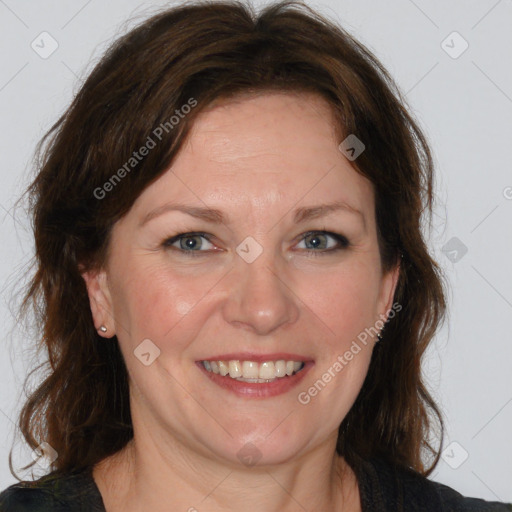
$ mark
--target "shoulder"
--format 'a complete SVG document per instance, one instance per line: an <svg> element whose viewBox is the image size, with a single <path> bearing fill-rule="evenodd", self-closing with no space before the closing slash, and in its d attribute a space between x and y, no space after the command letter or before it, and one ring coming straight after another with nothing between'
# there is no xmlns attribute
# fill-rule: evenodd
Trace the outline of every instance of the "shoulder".
<svg viewBox="0 0 512 512"><path fill-rule="evenodd" d="M455 490L443 484L432 481L411 469L401 466L394 465L386 461L373 459L364 463L361 485L361 492L363 499L368 505L368 510L374 510L370 504L379 503L378 510L388 511L421 512L512 512L512 504L486 501L481 499L463 496Z"/></svg>
<svg viewBox="0 0 512 512"><path fill-rule="evenodd" d="M470 497L465 497L452 488L438 482L434 482L428 481L433 488L439 495L447 511L452 512L512 512L512 503L507 503L492 501L486 501L482 499Z"/></svg>
<svg viewBox="0 0 512 512"><path fill-rule="evenodd" d="M83 470L78 472L57 475L53 474L46 475L35 481L25 481L14 484L8 487L0 493L0 512L86 512L101 512L105 511L99 492L88 470Z"/></svg>
<svg viewBox="0 0 512 512"><path fill-rule="evenodd" d="M36 512L50 511L55 510L56 504L51 493L49 493L42 489L28 487L22 484L14 484L4 490L0 495L0 512L23 512L27 511Z"/></svg>

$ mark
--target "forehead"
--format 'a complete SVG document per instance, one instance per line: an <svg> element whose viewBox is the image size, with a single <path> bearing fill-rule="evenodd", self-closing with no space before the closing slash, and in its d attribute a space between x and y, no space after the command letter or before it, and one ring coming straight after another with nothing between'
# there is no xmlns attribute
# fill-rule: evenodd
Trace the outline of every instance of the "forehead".
<svg viewBox="0 0 512 512"><path fill-rule="evenodd" d="M209 159L222 163L260 155L271 155L276 148L282 157L284 148L291 148L294 154L307 152L312 153L318 158L317 149L325 149L326 144L335 142L339 137L331 108L325 100L318 95L310 93L282 92L269 92L256 94L246 94L231 100L216 100L197 117L186 144L190 150L199 154L207 151ZM300 146L306 139L309 143L304 147Z"/></svg>
<svg viewBox="0 0 512 512"><path fill-rule="evenodd" d="M350 163L338 149L340 139L333 114L328 103L318 95L305 93L267 93L214 102L197 117L186 141L171 166L158 180L145 190L139 199L145 204L153 207L163 202L180 199L229 211L251 207L255 209L285 209L295 205L343 201L370 214L373 210L373 187L369 181L353 169Z"/></svg>

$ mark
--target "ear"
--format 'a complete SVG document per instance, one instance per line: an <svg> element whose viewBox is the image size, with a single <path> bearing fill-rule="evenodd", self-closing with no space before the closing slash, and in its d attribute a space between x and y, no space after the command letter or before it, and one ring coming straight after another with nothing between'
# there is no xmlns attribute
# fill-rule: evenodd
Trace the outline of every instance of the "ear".
<svg viewBox="0 0 512 512"><path fill-rule="evenodd" d="M102 270L91 270L82 272L81 274L86 284L92 314L95 327L99 335L103 337L110 338L115 335L114 317L113 312L111 295L108 284L106 271ZM99 326L105 326L108 331L102 332Z"/></svg>
<svg viewBox="0 0 512 512"><path fill-rule="evenodd" d="M393 300L394 296L400 273L400 262L397 265L385 273L382 277L380 291L378 301L378 311L381 318L385 323L393 304Z"/></svg>

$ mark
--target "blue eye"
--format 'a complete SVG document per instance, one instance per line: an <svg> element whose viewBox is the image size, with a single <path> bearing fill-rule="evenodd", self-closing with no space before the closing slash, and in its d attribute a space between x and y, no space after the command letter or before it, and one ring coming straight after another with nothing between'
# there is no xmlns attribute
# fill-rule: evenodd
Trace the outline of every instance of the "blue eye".
<svg viewBox="0 0 512 512"><path fill-rule="evenodd" d="M204 251L197 250L198 248L202 248L204 246L200 239L205 239L209 244L213 246L205 233L182 233L167 239L163 243L163 247L170 247L174 249L180 250L188 255L193 256L197 256ZM179 243L179 247L175 247L175 243Z"/></svg>
<svg viewBox="0 0 512 512"><path fill-rule="evenodd" d="M183 254L189 256L201 256L210 251L215 247L210 240L206 233L198 232L191 232L187 233L181 233L165 240L162 244L163 247L179 251ZM345 236L334 233L325 231L311 231L304 234L300 243L305 242L306 244L305 252L315 256L330 253L344 249L351 245ZM204 243L203 238L211 247L204 247ZM334 240L334 243L329 244L329 239Z"/></svg>
<svg viewBox="0 0 512 512"><path fill-rule="evenodd" d="M308 243L312 248L306 247L306 251L312 255L316 256L322 254L334 252L346 248L350 245L346 237L338 234L325 231L312 231L303 235L301 242L304 241L307 247ZM330 245L328 241L329 238L335 241L335 243Z"/></svg>

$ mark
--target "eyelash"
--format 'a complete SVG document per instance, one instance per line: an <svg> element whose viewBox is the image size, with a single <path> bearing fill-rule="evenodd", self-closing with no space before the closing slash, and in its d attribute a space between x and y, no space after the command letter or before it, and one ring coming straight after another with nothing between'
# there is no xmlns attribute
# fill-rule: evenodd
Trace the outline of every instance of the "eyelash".
<svg viewBox="0 0 512 512"><path fill-rule="evenodd" d="M320 250L306 249L305 250L309 255L315 257L333 253L348 248L351 244L345 236L335 233L321 230L307 232L302 235L301 242L309 236L318 234L330 236L335 239L339 246L333 248ZM161 245L165 248L170 248L179 251L184 255L192 257L200 257L209 251L202 251L186 250L172 246L176 241L197 236L204 237L208 242L212 243L207 233L201 232L185 232L166 239Z"/></svg>

